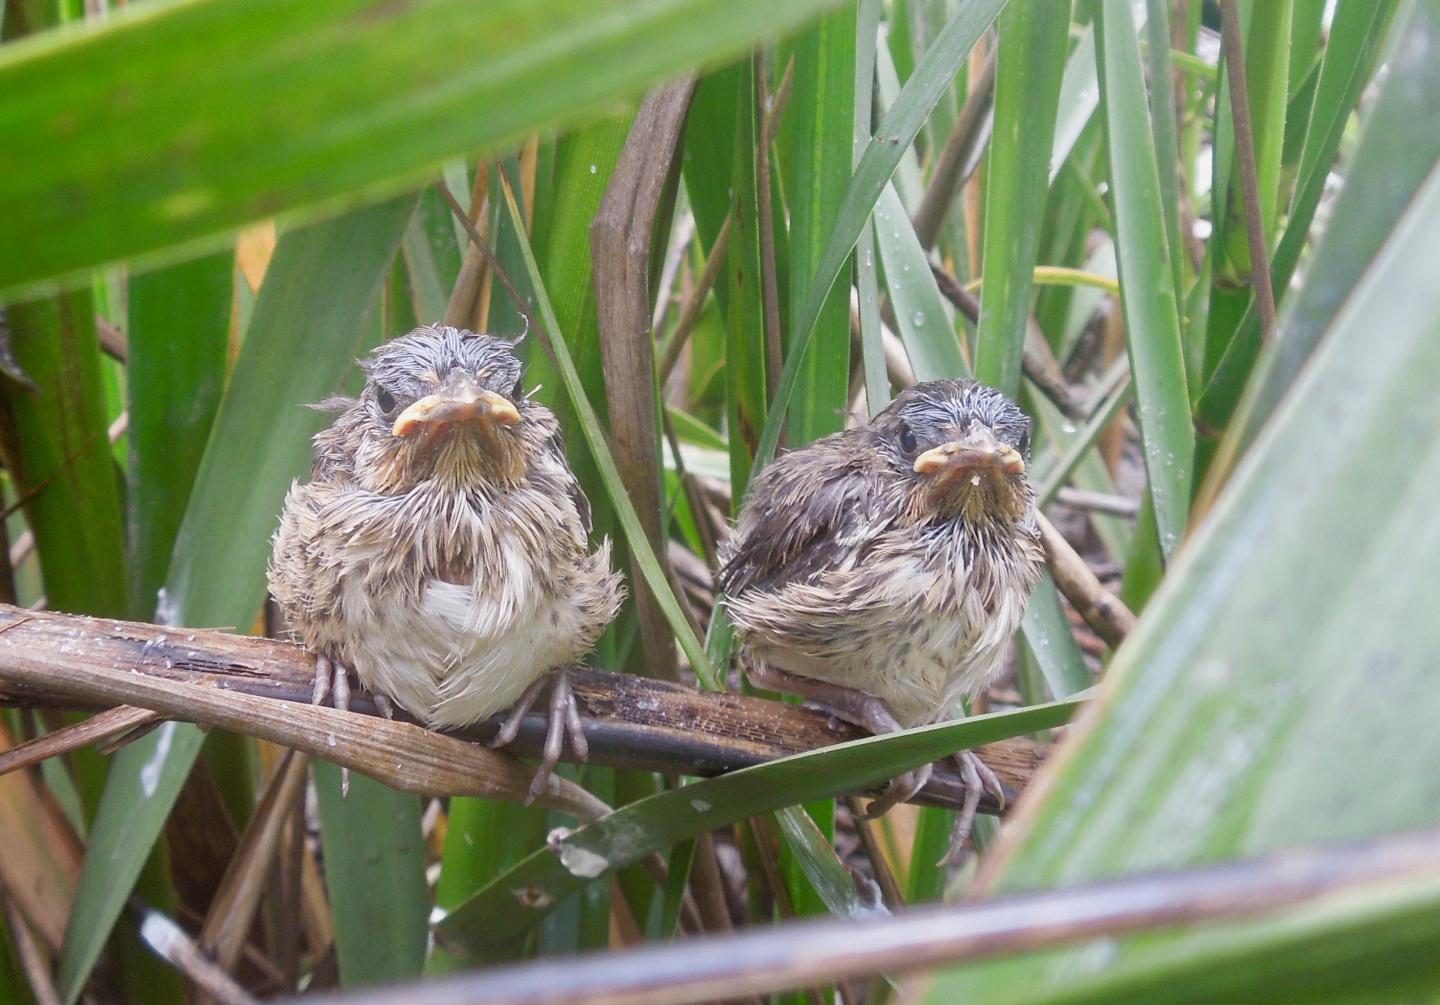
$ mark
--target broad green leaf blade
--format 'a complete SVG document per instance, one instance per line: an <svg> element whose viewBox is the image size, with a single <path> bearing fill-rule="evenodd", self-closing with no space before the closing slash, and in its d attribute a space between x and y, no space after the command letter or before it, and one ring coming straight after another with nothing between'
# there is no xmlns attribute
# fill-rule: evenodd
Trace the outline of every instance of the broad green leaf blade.
<svg viewBox="0 0 1440 1005"><path fill-rule="evenodd" d="M1053 185L1097 108L1099 97L1093 26L1085 26L1067 61L1062 78L1058 101L1053 145L1049 165L1049 182Z"/></svg>
<svg viewBox="0 0 1440 1005"><path fill-rule="evenodd" d="M991 888L1000 891L1035 888L1258 853L1300 843L1341 842L1435 824L1440 818L1435 773L1394 767L1432 764L1440 755L1440 734L1432 726L1440 704L1440 680L1434 673L1440 638L1431 598L1440 586L1440 531L1432 507L1440 482L1440 402L1432 379L1440 364L1440 284L1433 283L1433 264L1440 255L1440 175L1432 173L1339 312L1321 345L1239 467L1206 523L1175 565L1113 664L1096 714L1050 773L1047 796L1015 831ZM1206 953L1237 932L1256 940L1273 936L1277 921L1108 944L1104 951L1054 954L972 969L944 981L943 994L981 999L1024 974L1031 999L1118 971ZM1397 442L1404 439L1404 459L1378 445ZM1386 339L1373 338L1377 317L1386 318ZM1178 971L1166 994L1181 996Z"/></svg>
<svg viewBox="0 0 1440 1005"><path fill-rule="evenodd" d="M132 892L204 740L204 732L191 725L167 721L150 734L122 749L112 760L87 845L86 854L58 964L57 991L66 1003L77 1001L128 897Z"/></svg>
<svg viewBox="0 0 1440 1005"><path fill-rule="evenodd" d="M1143 451L1162 551L1168 557L1178 545L1187 525L1194 444L1173 277L1138 42L1128 0L1103 0L1096 23L1101 100L1109 143L1116 230L1115 239L1131 368L1134 376Z"/></svg>
<svg viewBox="0 0 1440 1005"><path fill-rule="evenodd" d="M1022 638L1041 673L1051 696L1058 699L1067 698L1091 686L1093 680L1065 615L1056 585L1047 569L1033 591L1022 625Z"/></svg>
<svg viewBox="0 0 1440 1005"><path fill-rule="evenodd" d="M422 194L418 205L407 226L402 244L408 291L418 323L435 323L444 318L450 295L461 266L461 247L456 240L456 222L449 207L433 187L428 187ZM466 186L456 197L468 199L469 181L462 171L460 181Z"/></svg>
<svg viewBox="0 0 1440 1005"><path fill-rule="evenodd" d="M286 235L279 241L260 290L247 339L222 402L179 533L167 583L157 608L157 620L170 625L246 628L254 622L265 594L264 572L270 541L286 488L309 468L310 438L326 418L302 406L339 391L361 349L362 323L394 257L416 199L408 197ZM169 724L121 751L110 767L60 964L62 994L71 1002L79 994L199 751L203 735L194 727ZM304 350L297 353L295 332L305 333Z"/></svg>
<svg viewBox="0 0 1440 1005"><path fill-rule="evenodd" d="M326 884L336 925L336 946L342 987L416 979L424 968L428 939L426 920L431 908L425 873L427 854L420 824L420 799L413 794L398 793L358 773L351 773L349 795L341 794L341 769L327 762L315 762L315 786L322 822L321 834Z"/></svg>
<svg viewBox="0 0 1440 1005"><path fill-rule="evenodd" d="M145 256L212 237L249 221L296 209L312 215L364 197L387 196L416 183L448 156L497 147L543 127L575 122L605 102L630 95L670 73L735 54L761 37L781 32L834 3L830 0L512 0L477 5L463 0L423 0L399 5L379 0L194 0L143 5L115 12L98 27L72 30L8 47L0 57L0 92L12 97L0 111L0 212L9 238L0 252L0 289L67 277L114 259Z"/></svg>
<svg viewBox="0 0 1440 1005"><path fill-rule="evenodd" d="M228 251L133 277L128 286L129 314L127 367L129 414L128 512L131 563L130 616L139 620L150 620L171 563L171 554L225 384L234 278L234 254Z"/></svg>
<svg viewBox="0 0 1440 1005"><path fill-rule="evenodd" d="M929 49L878 126L876 134L857 165L833 225L830 235L792 333L789 352L755 455L756 466L762 466L774 456L787 404L793 395L800 371L799 363L812 336L814 323L834 284L901 159L940 98L946 93L973 45L998 14L1006 0L972 0L960 7Z"/></svg>
<svg viewBox="0 0 1440 1005"><path fill-rule="evenodd" d="M816 798L832 796L862 788L959 750L1058 725L1068 720L1079 706L1078 699L955 721L827 747L667 791L629 805L564 838L557 850L542 848L437 923L436 933L441 942L473 954L484 954L492 946L523 938L555 905L591 879L679 842L744 818ZM496 926L494 918L506 917L505 926Z"/></svg>
<svg viewBox="0 0 1440 1005"><path fill-rule="evenodd" d="M753 61L747 60L704 77L698 82L689 112L682 164L699 234L706 247L711 249L728 217L732 228L724 270L715 287L715 296L724 316L724 338L711 348L723 378L730 467L729 478L736 507L750 477L754 431L764 425L768 398L767 356L760 276L761 265L755 151L757 140Z"/></svg>
<svg viewBox="0 0 1440 1005"><path fill-rule="evenodd" d="M1031 304L1032 281L1046 199L1058 101L1068 42L1070 3L1051 0L1013 0L1000 17L993 122L985 196L982 297L975 354L975 378L1013 397L1018 397L1023 349Z"/></svg>
<svg viewBox="0 0 1440 1005"><path fill-rule="evenodd" d="M278 243L258 297L247 337L220 408L179 535L158 618L163 624L247 628L257 616L265 595L264 571L269 557L269 543L289 483L309 471L311 436L327 423L327 415L305 407L336 393L358 374L352 363L365 350L363 324L396 252L417 197L409 196L318 225L288 233ZM266 449L255 449L260 436Z"/></svg>

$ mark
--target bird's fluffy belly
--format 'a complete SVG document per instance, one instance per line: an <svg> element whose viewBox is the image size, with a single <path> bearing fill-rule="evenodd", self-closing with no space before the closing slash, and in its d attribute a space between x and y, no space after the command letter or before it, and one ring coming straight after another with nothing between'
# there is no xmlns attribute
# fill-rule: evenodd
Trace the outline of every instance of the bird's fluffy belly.
<svg viewBox="0 0 1440 1005"><path fill-rule="evenodd" d="M921 561L914 555L896 555L856 576L852 570L808 583L792 583L775 592L759 591L729 600L732 617L744 635L748 654L776 669L857 690L881 699L902 726L920 725L948 717L959 698L985 687L1001 669L1009 641L1025 612L1028 584L1000 569L980 577L960 563Z"/></svg>
<svg viewBox="0 0 1440 1005"><path fill-rule="evenodd" d="M358 581L345 589L346 615L363 608L369 616L346 618L357 627L351 660L364 687L387 695L428 726L460 727L509 708L542 673L576 658L583 633L574 606L512 577L494 593L473 585L456 585L432 578L419 598L377 608Z"/></svg>

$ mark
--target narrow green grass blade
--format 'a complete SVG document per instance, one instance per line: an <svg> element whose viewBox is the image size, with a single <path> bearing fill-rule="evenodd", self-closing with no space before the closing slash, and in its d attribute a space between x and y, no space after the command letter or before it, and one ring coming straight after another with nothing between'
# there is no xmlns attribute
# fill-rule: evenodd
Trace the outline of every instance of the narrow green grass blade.
<svg viewBox="0 0 1440 1005"><path fill-rule="evenodd" d="M129 410L127 491L131 568L129 615L147 621L154 615L157 594L169 571L172 550L225 385L234 276L234 254L228 251L133 277L130 281L127 367Z"/></svg>
<svg viewBox="0 0 1440 1005"><path fill-rule="evenodd" d="M1053 185L1097 108L1099 97L1093 26L1086 25L1068 58L1063 74L1057 106L1053 145L1049 165L1049 182Z"/></svg>
<svg viewBox="0 0 1440 1005"><path fill-rule="evenodd" d="M1440 402L1432 379L1440 364L1440 287L1432 279L1440 251L1440 174L1430 175L1338 313L1315 354L1259 437L1112 665L1096 715L1050 772L1046 797L1017 829L992 892L1032 889L1249 855L1298 844L1347 842L1440 823L1433 773L1394 769L1394 765L1431 765L1440 754L1440 735L1432 726L1440 704L1440 679L1432 672L1440 634L1431 599L1440 587L1440 528L1432 511L1440 476ZM1175 966L1178 958L1198 958L1222 945L1274 938L1282 920L1107 942L1104 948L1026 957L951 974L935 987L936 1000L979 1000L1023 977L1029 999L1040 1000L1112 973L1169 967L1164 997L1183 1000L1205 978ZM1397 416L1405 416L1405 463L1374 445L1395 442ZM1373 337L1376 317L1386 318L1386 339ZM1278 959L1269 972L1293 973Z"/></svg>
<svg viewBox="0 0 1440 1005"><path fill-rule="evenodd" d="M1066 618L1054 580L1047 569L1033 592L1022 625L1022 639L1043 677L1050 696L1056 699L1065 699L1091 686L1093 679Z"/></svg>
<svg viewBox="0 0 1440 1005"><path fill-rule="evenodd" d="M323 823L321 834L326 883L336 927L336 949L343 988L417 978L423 969L428 939L426 920L431 907L425 876L426 850L420 824L420 800L412 794L397 793L362 775L351 773L349 795L341 795L341 768L319 760L314 765L316 791Z"/></svg>
<svg viewBox="0 0 1440 1005"><path fill-rule="evenodd" d="M974 44L998 14L1005 0L972 0L959 8L920 62L877 129L875 135L856 168L834 222L831 233L791 335L790 350L755 454L756 466L762 466L773 457L787 405L798 381L801 357L812 336L815 320L900 160L938 101L946 92Z"/></svg>
<svg viewBox="0 0 1440 1005"><path fill-rule="evenodd" d="M596 311L593 293L589 228L628 133L631 115L620 115L601 120L555 140L552 172L536 181L533 235L543 260L546 286L553 294L565 336L587 390L603 402L605 386L596 329ZM451 799L436 900L445 909L474 893L543 839L547 816L544 809L482 799ZM530 340L525 387L541 389L533 395L562 416L568 456L591 506L594 532L599 536L612 532L616 521L588 448L576 426L567 393L547 356ZM503 210L498 219L508 255L505 268L528 290L523 260L513 239L511 218ZM441 950L431 954L425 968L430 974L456 969L455 958ZM492 317L518 320L513 306L497 286L500 302L492 304Z"/></svg>
<svg viewBox="0 0 1440 1005"><path fill-rule="evenodd" d="M841 206L851 175L850 165L855 145L855 117L857 25L855 6L849 5L820 19L788 46L795 63L790 107L797 113L784 118L780 133L785 199L789 212L789 329L798 331L805 296L823 254L833 218ZM800 365L803 391L791 405L788 442L797 447L842 428L848 401L850 333L850 283L837 281L814 321L814 332Z"/></svg>
<svg viewBox="0 0 1440 1005"><path fill-rule="evenodd" d="M837 855L831 837L824 833L805 809L798 806L780 808L775 814L789 854L799 866L808 889L818 895L827 910L836 916L856 916L875 911L877 906L862 899L856 886L855 878Z"/></svg>
<svg viewBox="0 0 1440 1005"><path fill-rule="evenodd" d="M8 380L3 391L13 417L18 471L11 472L26 503L27 520L35 536L48 604L51 609L102 616L123 617L126 607L123 522L115 467L109 446L93 300L89 291L77 291L51 298L8 305L7 316L15 360L36 386L34 393Z"/></svg>
<svg viewBox="0 0 1440 1005"><path fill-rule="evenodd" d="M270 538L285 491L309 467L310 438L326 418L302 406L339 391L361 349L362 322L393 259L415 200L412 196L283 236L277 246L257 300L248 336L221 405L180 530L157 617L163 624L246 628L254 622L265 594L264 573ZM170 723L121 751L112 762L91 838L59 967L61 994L70 1002L78 996L199 751L203 735L197 728ZM256 436L264 432L265 450L255 449Z"/></svg>
<svg viewBox="0 0 1440 1005"><path fill-rule="evenodd" d="M604 416L606 389L597 325L589 229L629 133L633 115L623 114L603 119L556 139L552 178L537 183L531 244L537 251L546 288L587 395ZM579 431L566 389L546 354L534 345L528 352L526 384L542 388L535 396L560 416L570 459L590 502L595 534L609 534L616 523L588 446ZM492 313L516 314L503 293ZM523 256L516 254L516 263L523 270Z"/></svg>
<svg viewBox="0 0 1440 1005"><path fill-rule="evenodd" d="M449 207L433 188L429 187L421 194L419 203L407 226L402 244L409 297L414 307L416 322L421 324L438 322L444 318L450 294L461 266L461 247L456 240L454 219ZM463 179L467 185L464 194L468 199L468 179Z"/></svg>
<svg viewBox="0 0 1440 1005"><path fill-rule="evenodd" d="M951 308L939 291L920 241L893 185L887 184L876 204L873 217L877 244L899 334L916 379L922 381L970 376L970 368L963 355Z"/></svg>
<svg viewBox="0 0 1440 1005"><path fill-rule="evenodd" d="M603 104L698 63L715 62L834 5L832 0L516 0L478 5L458 0L425 0L399 5L373 0L194 0L143 5L114 12L104 23L9 46L0 57L0 92L12 96L0 111L0 210L9 239L0 251L0 289L69 276L113 259L146 256L288 210L331 211L360 194L390 195L420 181L448 156L501 146L541 127L577 122Z"/></svg>
<svg viewBox="0 0 1440 1005"><path fill-rule="evenodd" d="M624 807L564 838L559 851L542 848L437 923L436 933L441 942L474 954L484 954L493 945L524 937L552 907L593 878L696 835L757 814L864 787L957 750L1058 725L1072 717L1080 702L1071 701L976 717L823 748L668 791ZM493 924L500 915L508 919L504 927Z"/></svg>
<svg viewBox="0 0 1440 1005"><path fill-rule="evenodd" d="M984 281L975 354L975 378L1013 397L1018 396L1023 348L1031 304L1032 281L1044 212L1059 96L1068 42L1071 5L1050 0L1012 0L1000 17L992 137L986 180L983 256Z"/></svg>
<svg viewBox="0 0 1440 1005"><path fill-rule="evenodd" d="M169 721L147 736L125 747L113 758L87 844L87 850L58 964L56 984L61 999L70 1004L78 999L128 897L133 890L203 742L204 734L196 727Z"/></svg>
<svg viewBox="0 0 1440 1005"><path fill-rule="evenodd" d="M666 616L698 679L709 689L717 689L719 679L700 642L674 595L648 542L606 442L602 424L586 394L537 266L529 240L523 230L523 219L509 187L505 189L506 204L516 231L525 266L536 295L536 306L555 354L555 362L581 429L607 490L619 523L632 544L635 560Z"/></svg>
<svg viewBox="0 0 1440 1005"><path fill-rule="evenodd" d="M1159 540L1164 555L1172 554L1187 526L1194 445L1177 308L1152 135L1135 26L1127 0L1101 0L1096 21L1101 103L1107 128L1116 231L1115 240L1132 373L1135 381L1139 420L1149 491L1156 511Z"/></svg>
<svg viewBox="0 0 1440 1005"><path fill-rule="evenodd" d="M857 243L855 255L856 286L863 370L867 406L872 416L889 404L891 392L884 356L873 218L863 225ZM855 166L861 161L871 133L876 53L881 6L880 0L860 0L858 5L854 109L854 144L852 158Z"/></svg>
<svg viewBox="0 0 1440 1005"><path fill-rule="evenodd" d="M1146 0L1146 19L1144 28L1146 43L1146 80L1150 90L1151 122L1155 145L1162 213L1166 230L1174 288L1178 293L1186 288L1184 278L1186 262L1180 232L1179 186L1182 167L1178 145L1171 49L1171 35L1168 0Z"/></svg>
<svg viewBox="0 0 1440 1005"><path fill-rule="evenodd" d="M1346 185L1337 201L1305 286L1297 294L1272 362L1258 382L1256 398L1245 419L1245 439L1252 439L1272 413L1367 270L1386 237L1412 203L1421 187L1435 177L1440 159L1440 122L1429 112L1440 99L1440 63L1433 59L1433 46L1440 45L1440 11L1426 4L1415 4L1397 33L1398 43L1380 94L1367 117L1354 157L1345 170ZM1384 27L1384 11L1367 24L1365 52L1372 54ZM1346 98L1355 101L1364 78L1358 72L1347 80ZM1316 187L1323 186L1323 151L1313 158ZM1369 63L1365 55L1342 63L1336 74L1344 73L1348 63L1356 72ZM1301 250L1297 231L1296 250L1284 260L1292 270ZM1336 12L1357 17L1367 12L1353 5ZM1327 94L1326 63L1316 103ZM1306 199L1312 213L1316 204Z"/></svg>

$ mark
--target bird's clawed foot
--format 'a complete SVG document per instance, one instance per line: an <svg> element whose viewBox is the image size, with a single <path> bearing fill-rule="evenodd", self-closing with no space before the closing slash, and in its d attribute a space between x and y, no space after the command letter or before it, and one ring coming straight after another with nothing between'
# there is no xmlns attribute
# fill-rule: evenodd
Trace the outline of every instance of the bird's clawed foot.
<svg viewBox="0 0 1440 1005"><path fill-rule="evenodd" d="M891 780L881 795L869 803L865 815L869 820L883 815L896 805L907 802L923 788L933 773L933 764L926 764Z"/></svg>
<svg viewBox="0 0 1440 1005"><path fill-rule="evenodd" d="M324 654L317 654L315 660L315 674L311 704L323 706L333 695L333 707L341 711L349 711L352 694L348 668L337 660ZM372 691L371 698L377 709L385 718L393 720L395 716L395 706L388 696Z"/></svg>
<svg viewBox="0 0 1440 1005"><path fill-rule="evenodd" d="M965 800L955 819L948 850L938 864L946 865L958 862L963 856L966 843L969 837L982 795L987 791L994 796L1003 810L1005 803L1004 788L996 774L972 751L966 750L954 755L965 789Z"/></svg>
<svg viewBox="0 0 1440 1005"><path fill-rule="evenodd" d="M349 676L349 668L336 659L324 654L317 654L315 660L315 673L311 704L322 706L333 696L333 707L340 711L349 711L352 692ZM393 702L385 695L373 692L371 696L376 707L385 718L393 720L395 713ZM349 767L341 767L341 786L342 796L349 794Z"/></svg>
<svg viewBox="0 0 1440 1005"><path fill-rule="evenodd" d="M507 745L516 738L523 718L530 711L546 688L550 688L547 735L540 763L530 785L528 804L545 791L550 777L562 754L566 737L576 758L583 761L588 759L588 746L568 670L560 669L541 677L530 686L512 708L500 730L490 744L493 749Z"/></svg>

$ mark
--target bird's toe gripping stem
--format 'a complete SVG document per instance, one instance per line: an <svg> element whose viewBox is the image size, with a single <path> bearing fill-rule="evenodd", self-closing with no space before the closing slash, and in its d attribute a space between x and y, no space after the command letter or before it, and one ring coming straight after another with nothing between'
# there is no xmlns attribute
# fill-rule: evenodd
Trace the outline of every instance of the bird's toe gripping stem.
<svg viewBox="0 0 1440 1005"><path fill-rule="evenodd" d="M568 669L558 669L536 680L513 706L501 728L489 745L493 748L502 747L512 742L518 734L522 720L539 699L540 695L549 687L548 722L546 738L540 763L529 789L529 802L544 792L555 767L560 760L567 736L575 757L582 761L588 759L588 745Z"/></svg>

